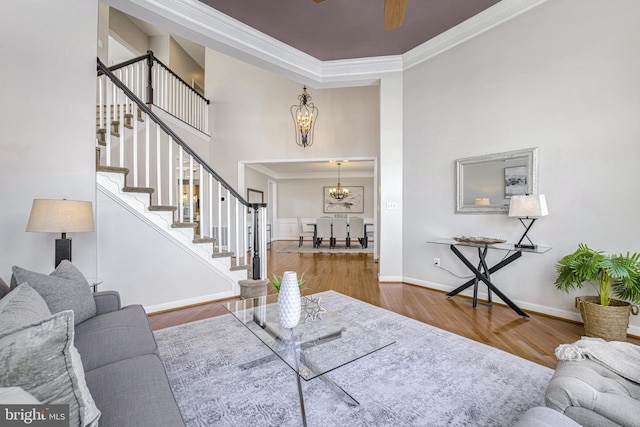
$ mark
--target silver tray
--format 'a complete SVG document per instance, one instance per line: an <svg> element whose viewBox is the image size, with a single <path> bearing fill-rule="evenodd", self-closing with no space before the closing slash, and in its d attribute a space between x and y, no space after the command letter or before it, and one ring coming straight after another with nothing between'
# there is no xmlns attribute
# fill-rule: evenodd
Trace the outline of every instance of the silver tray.
<svg viewBox="0 0 640 427"><path fill-rule="evenodd" d="M505 243L507 240L497 238L485 237L479 237L461 236L457 236L452 239L458 242L464 243L487 244Z"/></svg>

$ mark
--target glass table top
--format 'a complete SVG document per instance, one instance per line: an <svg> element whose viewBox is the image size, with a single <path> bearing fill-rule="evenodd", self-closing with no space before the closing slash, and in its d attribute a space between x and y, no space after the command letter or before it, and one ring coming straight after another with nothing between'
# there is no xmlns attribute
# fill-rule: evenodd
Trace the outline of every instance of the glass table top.
<svg viewBox="0 0 640 427"><path fill-rule="evenodd" d="M483 248L485 246L493 249L507 251L516 251L536 253L544 253L550 250L552 248L548 246L537 245L535 248L516 248L513 243L483 243L463 242L457 241L452 238L435 238L427 241L427 243L438 244L462 246L477 247Z"/></svg>
<svg viewBox="0 0 640 427"><path fill-rule="evenodd" d="M325 308L320 296L312 295L303 297L303 309L299 323L293 330L280 327L277 305L277 294L269 296L223 303L224 307L280 358L304 379L309 380L328 372L394 343L379 332L365 327Z"/></svg>

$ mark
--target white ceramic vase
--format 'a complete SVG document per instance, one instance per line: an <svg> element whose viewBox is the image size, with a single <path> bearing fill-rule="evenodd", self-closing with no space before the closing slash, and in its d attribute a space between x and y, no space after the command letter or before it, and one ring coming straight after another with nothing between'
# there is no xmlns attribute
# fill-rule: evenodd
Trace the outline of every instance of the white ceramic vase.
<svg viewBox="0 0 640 427"><path fill-rule="evenodd" d="M286 271L283 275L278 297L278 310L280 322L282 327L287 329L294 328L299 322L301 311L301 299L299 286L296 272L290 271Z"/></svg>

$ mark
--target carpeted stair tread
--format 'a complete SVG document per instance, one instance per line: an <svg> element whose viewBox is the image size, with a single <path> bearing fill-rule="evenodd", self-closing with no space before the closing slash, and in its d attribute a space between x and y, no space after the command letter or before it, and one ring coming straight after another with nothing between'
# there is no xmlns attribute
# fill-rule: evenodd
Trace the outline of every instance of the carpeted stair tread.
<svg viewBox="0 0 640 427"><path fill-rule="evenodd" d="M172 228L194 228L194 229L198 227L198 223L180 222L176 222L172 223Z"/></svg>
<svg viewBox="0 0 640 427"><path fill-rule="evenodd" d="M173 212L177 210L177 207L175 206L161 205L152 205L154 206L149 206L149 211L162 211Z"/></svg>
<svg viewBox="0 0 640 427"><path fill-rule="evenodd" d="M129 169L121 167L109 166L97 166L96 170L99 172L116 173L128 174L129 173Z"/></svg>
<svg viewBox="0 0 640 427"><path fill-rule="evenodd" d="M124 192L139 193L146 193L150 194L156 191L152 188L146 187L133 187L125 186L122 191Z"/></svg>
<svg viewBox="0 0 640 427"><path fill-rule="evenodd" d="M233 252L223 251L214 251L212 255L212 258L217 258L230 257L234 256L234 254Z"/></svg>
<svg viewBox="0 0 640 427"><path fill-rule="evenodd" d="M106 138L105 140L106 133L106 129L102 128L98 128L96 132L97 134L98 145L102 146L106 146Z"/></svg>
<svg viewBox="0 0 640 427"><path fill-rule="evenodd" d="M198 237L193 239L193 243L197 244L202 243L215 243L216 241L216 239L212 237L209 237L205 236L203 237Z"/></svg>

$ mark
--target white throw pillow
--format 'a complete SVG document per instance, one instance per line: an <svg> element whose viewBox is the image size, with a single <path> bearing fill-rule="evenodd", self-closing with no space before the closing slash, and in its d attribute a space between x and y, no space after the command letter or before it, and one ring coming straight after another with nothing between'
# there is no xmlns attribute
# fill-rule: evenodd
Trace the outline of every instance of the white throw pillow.
<svg viewBox="0 0 640 427"><path fill-rule="evenodd" d="M0 332L0 359L3 367L0 371L0 387L20 387L44 404L69 404L69 426L83 426L97 427L100 414L86 384L81 358L74 345L74 332L73 311L67 310L53 315L45 319L8 332Z"/></svg>

